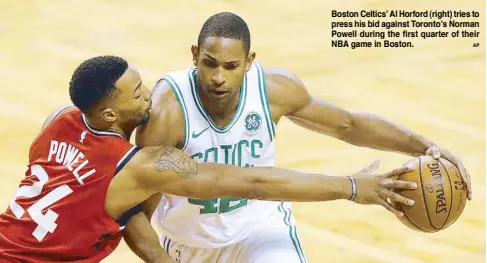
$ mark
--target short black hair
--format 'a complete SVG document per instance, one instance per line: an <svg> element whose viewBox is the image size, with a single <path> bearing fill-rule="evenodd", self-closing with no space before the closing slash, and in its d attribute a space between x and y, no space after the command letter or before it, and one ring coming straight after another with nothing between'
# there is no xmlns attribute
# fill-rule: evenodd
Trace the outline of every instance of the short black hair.
<svg viewBox="0 0 487 263"><path fill-rule="evenodd" d="M71 100L75 106L85 113L91 109L93 105L97 104L115 91L115 83L124 73L128 69L128 64L126 60L116 56L107 55L105 56L99 56L88 59L81 63L74 72L71 80L69 84L69 91Z"/></svg>
<svg viewBox="0 0 487 263"><path fill-rule="evenodd" d="M244 49L247 54L249 53L251 41L250 40L250 32L248 27L246 23L242 18L235 14L228 12L222 12L214 15L207 19L203 25L201 29L200 33L198 37L198 46L200 47L203 43L207 37L213 36L233 39L242 40L244 44Z"/></svg>

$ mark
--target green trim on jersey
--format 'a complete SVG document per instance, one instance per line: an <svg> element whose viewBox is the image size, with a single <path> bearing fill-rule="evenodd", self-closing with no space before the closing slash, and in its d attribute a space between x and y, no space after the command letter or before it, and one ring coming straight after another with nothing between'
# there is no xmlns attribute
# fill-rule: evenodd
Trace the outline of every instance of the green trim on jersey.
<svg viewBox="0 0 487 263"><path fill-rule="evenodd" d="M284 214L284 219L283 217L284 222L288 227L289 225L289 234L296 251L300 259L300 263L307 263L306 258L304 255L299 239L297 235L296 227L292 224L291 224L290 220L291 212L289 208L284 208L282 201L278 208L279 212L283 212Z"/></svg>
<svg viewBox="0 0 487 263"><path fill-rule="evenodd" d="M193 98L198 109L202 115L208 122L212 128L214 130L219 133L224 133L230 130L234 125L240 117L243 111L245 105L247 94L247 74L245 74L244 80L241 86L240 94L239 103L237 110L232 120L226 127L222 128L216 125L211 118L205 109L201 101L198 93L198 89L196 87L196 68L192 68L189 72L189 78L191 86L191 90L193 95Z"/></svg>
<svg viewBox="0 0 487 263"><path fill-rule="evenodd" d="M275 137L275 134L274 123L272 119L272 115L270 109L268 97L267 93L267 89L264 72L260 64L259 63L255 63L256 67L257 65L258 72L259 90L263 111L265 115L268 130L271 142Z"/></svg>
<svg viewBox="0 0 487 263"><path fill-rule="evenodd" d="M166 80L171 87L178 101L183 112L184 118L184 141L183 146L181 150L183 150L186 148L189 141L190 125L187 108L186 107L183 95L182 94L181 90L176 81L171 77L167 75L162 78L162 80Z"/></svg>

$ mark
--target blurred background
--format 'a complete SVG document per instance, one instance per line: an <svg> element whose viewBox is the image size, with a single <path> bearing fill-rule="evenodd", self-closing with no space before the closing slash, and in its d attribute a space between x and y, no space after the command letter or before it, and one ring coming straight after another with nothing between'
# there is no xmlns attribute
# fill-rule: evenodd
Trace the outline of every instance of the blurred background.
<svg viewBox="0 0 487 263"><path fill-rule="evenodd" d="M264 65L285 67L299 76L313 94L349 110L375 113L416 131L463 158L464 164L471 173L474 199L468 203L460 219L447 229L435 234L418 233L409 229L382 207L356 205L347 201L320 203L294 203L293 209L302 243L309 262L393 262L397 263L444 262L485 262L485 119L485 1L360 0L347 2L335 0L326 1L256 0L145 1L105 0L62 1L4 0L0 2L0 168L2 182L0 186L0 208L6 209L24 175L27 163L29 146L49 113L61 104L69 103L68 84L74 69L84 60L97 55L110 54L121 56L138 67L147 86L151 87L158 78L168 71L191 66L190 46L196 43L198 33L205 20L215 12L230 11L242 16L251 28L252 50L257 53L257 60ZM459 10L480 12L480 39L452 38L413 40L416 47L407 49L396 48L340 49L331 47L331 13L332 9L345 11L376 10ZM283 119L277 130L277 166L332 175L348 175L371 163L377 156L382 160L378 171L387 171L401 165L412 157L351 146L338 140L307 131ZM116 251L102 262L140 262L123 242Z"/></svg>

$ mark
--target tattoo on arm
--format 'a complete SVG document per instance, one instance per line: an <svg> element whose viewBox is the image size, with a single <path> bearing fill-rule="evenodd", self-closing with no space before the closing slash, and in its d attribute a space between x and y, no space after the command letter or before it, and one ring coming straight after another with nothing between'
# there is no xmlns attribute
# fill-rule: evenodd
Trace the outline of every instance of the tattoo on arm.
<svg viewBox="0 0 487 263"><path fill-rule="evenodd" d="M161 155L155 162L154 165L157 170L164 171L173 171L179 176L185 178L191 178L197 176L197 164L189 157L185 155L181 155L175 154L175 150L171 148L166 148L162 150Z"/></svg>

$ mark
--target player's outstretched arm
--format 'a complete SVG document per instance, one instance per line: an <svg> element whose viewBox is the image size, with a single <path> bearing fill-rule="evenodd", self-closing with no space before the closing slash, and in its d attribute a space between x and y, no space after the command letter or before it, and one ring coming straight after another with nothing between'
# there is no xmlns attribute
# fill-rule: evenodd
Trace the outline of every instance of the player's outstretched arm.
<svg viewBox="0 0 487 263"><path fill-rule="evenodd" d="M436 146L433 142L414 132L398 125L382 117L370 113L350 112L319 98L311 97L302 81L289 71L279 68L267 68L265 71L268 94L274 120L278 121L281 116L286 116L294 123L310 130L329 135L341 140L357 146L366 147L380 150L397 152L413 156L430 155L437 160L441 157L449 160L459 168L463 180L467 185L469 199L471 199L471 185L469 175L460 158L452 154L448 150Z"/></svg>
<svg viewBox="0 0 487 263"><path fill-rule="evenodd" d="M375 172L378 162L371 168L364 169L352 177L338 176L328 176L317 174L307 174L291 170L272 167L256 167L242 168L237 166L211 163L204 163L198 164L183 152L174 148L152 147L146 147L138 152L121 172L114 178L112 185L118 185L118 192L108 190L109 200L121 203L114 196L123 192L123 202L118 207L125 211L146 199L155 193L161 192L193 198L204 199L222 197L231 197L264 200L287 201L323 201L354 198L355 202L363 204L377 204L385 207L392 212L399 213L387 202L387 198L406 205L411 205L409 200L395 193L390 189L415 189L414 184L407 182L395 180L396 176L409 171L409 168L403 167L388 173L381 174Z"/></svg>
<svg viewBox="0 0 487 263"><path fill-rule="evenodd" d="M433 142L415 133L397 125L379 116L368 113L362 113L350 112L320 98L312 97L307 90L303 82L296 76L292 73L284 69L278 68L267 68L265 73L269 96L270 103L274 108L272 112L275 118L285 116L295 123L308 129L321 133L329 135L357 146L363 146L380 150L395 151L414 156L424 155L429 148L435 145Z"/></svg>

